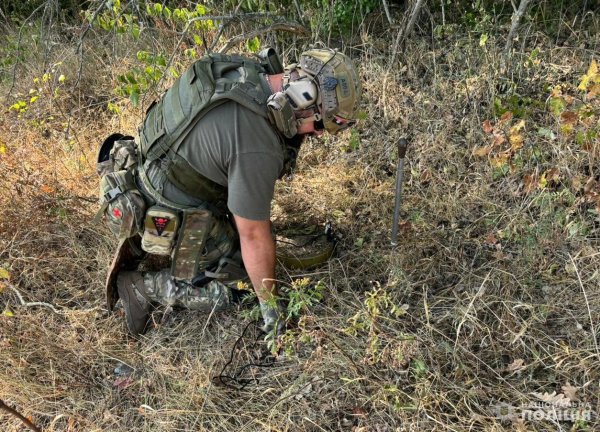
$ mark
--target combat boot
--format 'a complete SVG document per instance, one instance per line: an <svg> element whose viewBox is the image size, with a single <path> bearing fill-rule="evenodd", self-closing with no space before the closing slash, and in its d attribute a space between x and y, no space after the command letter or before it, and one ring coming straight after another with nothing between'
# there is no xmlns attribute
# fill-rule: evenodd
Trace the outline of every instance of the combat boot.
<svg viewBox="0 0 600 432"><path fill-rule="evenodd" d="M122 271L118 274L117 281L117 289L124 308L127 326L130 333L135 337L142 335L145 331L147 326L151 305L149 300L145 294L144 278L143 273L132 271Z"/></svg>

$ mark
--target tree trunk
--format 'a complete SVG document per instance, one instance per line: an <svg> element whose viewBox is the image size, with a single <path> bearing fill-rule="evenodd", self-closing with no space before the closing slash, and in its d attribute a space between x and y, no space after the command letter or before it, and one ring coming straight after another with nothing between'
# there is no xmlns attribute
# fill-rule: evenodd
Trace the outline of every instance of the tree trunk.
<svg viewBox="0 0 600 432"><path fill-rule="evenodd" d="M505 49L505 54L510 55L514 39L520 25L521 20L525 13L528 7L532 0L521 0L520 4L516 12L513 17L512 22L507 41Z"/></svg>

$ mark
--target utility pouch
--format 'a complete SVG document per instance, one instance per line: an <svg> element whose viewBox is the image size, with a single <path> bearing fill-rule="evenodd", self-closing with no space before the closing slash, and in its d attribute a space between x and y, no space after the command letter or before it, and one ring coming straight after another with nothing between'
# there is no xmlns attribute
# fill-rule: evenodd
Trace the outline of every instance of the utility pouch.
<svg viewBox="0 0 600 432"><path fill-rule="evenodd" d="M141 246L143 250L151 254L162 255L170 255L174 246L179 223L178 215L176 211L160 206L152 206L146 212L144 227L144 232L142 238Z"/></svg>
<svg viewBox="0 0 600 432"><path fill-rule="evenodd" d="M204 209L189 209L183 211L183 219L179 234L177 245L173 253L172 266L171 272L174 278L190 280L196 276L199 270L200 260L203 255L207 238L211 230L214 219L212 211Z"/></svg>
<svg viewBox="0 0 600 432"><path fill-rule="evenodd" d="M268 74L272 75L277 74L284 73L284 69L281 63L281 61L275 49L271 47L268 47L260 51L258 55L261 60L261 65L267 70Z"/></svg>
<svg viewBox="0 0 600 432"><path fill-rule="evenodd" d="M267 100L267 104L270 122L287 138L291 138L297 134L297 124L293 109L288 98L286 96L284 92L278 92L271 95Z"/></svg>
<svg viewBox="0 0 600 432"><path fill-rule="evenodd" d="M142 196L138 190L131 171L127 170L121 170L106 174L101 178L100 185L100 200L102 205L96 216L96 220L100 220L103 214L106 216L107 223L111 231L121 240L131 237L141 230L143 217L146 205Z"/></svg>

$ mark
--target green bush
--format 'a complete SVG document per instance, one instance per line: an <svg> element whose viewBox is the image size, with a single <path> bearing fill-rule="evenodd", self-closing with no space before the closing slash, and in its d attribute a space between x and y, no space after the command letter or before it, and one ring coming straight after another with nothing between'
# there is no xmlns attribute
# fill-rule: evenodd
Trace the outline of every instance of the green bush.
<svg viewBox="0 0 600 432"><path fill-rule="evenodd" d="M57 12L63 16L72 18L78 15L80 10L84 9L90 4L90 0L58 0L58 2L54 2L47 0L3 0L1 8L6 16L18 22L19 21L28 17L39 8L42 12L45 7L42 5L46 4L48 8L58 8Z"/></svg>

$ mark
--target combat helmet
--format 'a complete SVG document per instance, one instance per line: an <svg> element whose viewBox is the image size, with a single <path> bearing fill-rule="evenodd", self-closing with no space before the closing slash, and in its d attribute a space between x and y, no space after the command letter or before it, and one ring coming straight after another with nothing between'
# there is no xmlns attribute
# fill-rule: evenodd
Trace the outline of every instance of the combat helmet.
<svg viewBox="0 0 600 432"><path fill-rule="evenodd" d="M362 90L359 76L356 68L348 56L331 49L312 49L301 53L299 65L300 73L308 75L317 83L318 91L317 104L320 110L321 120L325 129L329 132L334 134L353 125L357 115Z"/></svg>

